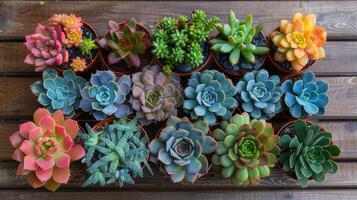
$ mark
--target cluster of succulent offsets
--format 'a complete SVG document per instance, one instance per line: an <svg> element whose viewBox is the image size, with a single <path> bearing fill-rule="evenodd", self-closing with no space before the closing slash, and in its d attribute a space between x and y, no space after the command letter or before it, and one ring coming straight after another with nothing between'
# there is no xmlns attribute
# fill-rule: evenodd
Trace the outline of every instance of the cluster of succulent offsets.
<svg viewBox="0 0 357 200"><path fill-rule="evenodd" d="M326 173L337 173L338 166L334 159L341 153L339 147L332 142L332 134L305 118L324 115L329 101L328 94L329 86L325 81L317 79L312 71L305 70L319 59L325 57L323 46L326 41L326 31L316 25L316 16L312 14L303 15L299 13L294 15L291 23L282 19L278 28L266 38L263 33L263 24L253 25L253 15L249 14L244 19L238 20L232 10L228 14L228 24L221 24L218 17L208 18L204 11L195 9L189 19L185 15L178 18L164 17L155 24L152 37L148 30L133 19L118 23L110 20L107 34L99 40L94 29L79 17L72 14L55 14L46 26L38 24L35 34L26 36L25 48L29 51L24 63L35 65L35 71L42 72L42 80L31 84L31 90L42 107L35 111L33 121L21 124L19 130L9 137L14 150L13 159L19 162L17 174L27 176L29 184L34 188L43 186L52 191L70 180L70 161L80 160L85 165L87 174L82 186L117 184L120 188L127 184L135 184L134 178L143 177L144 166L153 174L149 161L156 165L160 172L168 176L173 183L193 183L212 169L218 172L237 186L257 185L261 179L269 176L273 167L278 166L304 188L310 179L320 182L325 180ZM86 130L80 127L77 120L98 121L93 127L86 124ZM212 54L218 67L206 69ZM275 121L286 123L277 133L273 127ZM275 68L265 68L266 56ZM215 29L219 34L209 41L209 35ZM99 55L102 66L95 61ZM158 131L147 133L145 129ZM100 46L102 53L97 54Z"/></svg>

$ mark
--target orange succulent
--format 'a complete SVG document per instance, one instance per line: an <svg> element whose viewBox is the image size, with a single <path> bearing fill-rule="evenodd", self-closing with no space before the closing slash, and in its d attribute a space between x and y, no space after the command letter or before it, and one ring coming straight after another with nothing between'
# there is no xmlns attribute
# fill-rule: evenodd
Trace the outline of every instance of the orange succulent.
<svg viewBox="0 0 357 200"><path fill-rule="evenodd" d="M274 55L274 60L280 62L289 61L294 71L297 72L301 71L307 64L309 60L317 60L325 57L325 52L323 46L326 41L327 33L325 29L316 25L316 16L313 14L302 15L301 13L296 13L292 19L292 23L289 23L288 20L281 20L279 26L279 30L275 31L270 34L273 44L278 48Z"/></svg>
<svg viewBox="0 0 357 200"><path fill-rule="evenodd" d="M86 63L85 59L81 59L80 57L75 57L77 58L73 59L71 64L70 65L73 70L73 71L77 72L78 71L84 71L84 70L86 67Z"/></svg>
<svg viewBox="0 0 357 200"><path fill-rule="evenodd" d="M81 28L83 24L81 21L82 21L81 17L77 17L76 15L72 14L66 15L68 14L54 14L50 19L50 24L55 26L57 25L61 25L66 34L67 42L69 47L73 45L78 46L82 41L82 33Z"/></svg>

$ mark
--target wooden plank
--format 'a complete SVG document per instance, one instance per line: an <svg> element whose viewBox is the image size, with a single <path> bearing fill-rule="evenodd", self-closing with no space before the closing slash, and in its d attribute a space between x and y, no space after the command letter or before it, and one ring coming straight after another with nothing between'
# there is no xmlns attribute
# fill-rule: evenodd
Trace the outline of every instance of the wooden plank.
<svg viewBox="0 0 357 200"><path fill-rule="evenodd" d="M0 3L0 15L2 20L0 22L0 35L3 39L10 38L21 38L25 35L33 32L35 28L35 24L39 22L45 23L50 16L54 13L75 13L81 16L92 24L98 31L101 35L105 33L107 26L106 22L110 19L114 19L119 21L134 17L146 25L151 25L158 19L164 16L177 16L181 14L189 15L193 9L204 9L210 16L215 15L226 21L226 13L231 9L237 13L238 17L242 17L251 11L257 21L266 23L265 30L267 33L277 26L278 22L281 18L289 18L295 12L315 12L319 16L318 20L318 24L326 28L331 39L356 39L357 35L356 17L355 12L357 5L356 1L291 1L282 3L278 1L250 1L235 3L237 2L204 2L200 1L194 2L154 2L131 2L127 1L119 2L104 1L98 2L72 2L68 1L62 2L46 2L42 1L18 2L12 2L8 1Z"/></svg>
<svg viewBox="0 0 357 200"><path fill-rule="evenodd" d="M350 41L346 42L347 41L342 42L330 41L326 45L325 49L327 56L326 58L316 63L311 69L313 71L319 76L344 75L357 75L357 64L354 62L355 58L355 52L357 52L357 42ZM27 53L22 43L14 42L2 42L0 45L0 74L11 74L29 72L34 72L34 67L30 65L24 64L23 61Z"/></svg>

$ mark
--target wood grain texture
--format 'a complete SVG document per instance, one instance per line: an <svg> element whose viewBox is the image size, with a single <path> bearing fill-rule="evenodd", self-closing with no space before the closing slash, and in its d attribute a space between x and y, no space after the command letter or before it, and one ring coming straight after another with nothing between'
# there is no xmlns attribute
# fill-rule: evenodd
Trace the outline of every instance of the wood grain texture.
<svg viewBox="0 0 357 200"><path fill-rule="evenodd" d="M256 22L265 22L265 31L268 32L278 25L278 21L282 18L290 18L293 12L315 12L318 16L318 23L327 29L330 38L353 39L357 38L357 16L355 12L357 9L357 3L354 1L290 1L282 3L278 1L246 1L237 3L232 1L224 2L204 2L200 1L180 2L166 2L158 1L154 3L150 2L113 2L109 1L91 2L48 2L41 1L15 2L8 1L0 3L0 37L4 39L9 38L21 38L25 35L33 32L38 22L45 23L50 16L54 13L75 13L81 16L88 21L97 29L99 34L103 35L107 27L106 21L113 19L119 21L134 17L139 21L146 25L151 25L158 19L164 16L177 16L182 14L189 15L193 9L202 9L212 16L219 16L225 23L226 19L226 13L231 9L235 11L239 17L243 17L249 12L253 12Z"/></svg>

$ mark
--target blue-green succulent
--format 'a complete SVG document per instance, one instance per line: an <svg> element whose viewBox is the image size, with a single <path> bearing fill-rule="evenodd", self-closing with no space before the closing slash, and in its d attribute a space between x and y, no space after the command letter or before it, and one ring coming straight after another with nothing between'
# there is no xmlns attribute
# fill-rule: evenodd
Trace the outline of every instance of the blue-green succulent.
<svg viewBox="0 0 357 200"><path fill-rule="evenodd" d="M63 77L58 76L58 74L56 70L49 68L44 71L42 75L43 80L34 82L31 86L32 93L38 97L38 102L53 114L57 110L61 110L66 117L70 118L74 116L79 107L81 97L80 90L85 86L86 80L81 77L76 75L73 71L69 70L64 71Z"/></svg>
<svg viewBox="0 0 357 200"><path fill-rule="evenodd" d="M270 76L268 72L264 69L261 70L249 72L245 74L242 80L237 83L237 99L241 104L242 108L245 112L249 113L252 118L259 119L267 119L272 117L278 113L282 110L281 102L281 98L283 94L283 90L280 85L280 80L279 76L275 75Z"/></svg>
<svg viewBox="0 0 357 200"><path fill-rule="evenodd" d="M113 115L117 118L121 118L127 116L131 112L131 108L126 101L127 97L130 92L132 83L130 76L125 75L117 78L113 72L109 71L98 71L91 76L90 82L87 82L86 86L82 89L81 93L82 99L80 103L80 107L83 111L88 112L93 115L96 120L102 120L107 117Z"/></svg>
<svg viewBox="0 0 357 200"><path fill-rule="evenodd" d="M213 153L216 148L216 142L212 137L208 135L209 129L208 123L204 121L197 121L193 124L186 118L171 117L168 120L165 128L161 130L159 137L155 139L148 145L151 153L151 161L160 164L174 183L184 181L192 183L199 177L207 173L208 172L209 164L206 155Z"/></svg>
<svg viewBox="0 0 357 200"><path fill-rule="evenodd" d="M309 71L305 71L301 76L300 80L287 80L282 83L282 87L284 91L285 95L285 103L289 108L290 113L294 118L307 117L312 115L321 116L325 114L325 108L328 104L329 100L327 93L329 88L328 84L322 80L315 80L315 76L313 72Z"/></svg>
<svg viewBox="0 0 357 200"><path fill-rule="evenodd" d="M238 105L238 101L233 97L237 94L237 90L230 79L226 78L224 74L215 70L207 70L203 72L196 72L192 73L191 77L188 81L188 85L184 91L184 101L183 108L185 113L190 114L192 119L202 119L208 122L209 126L215 124L217 120L216 118L219 117L225 120L227 120L231 117L234 110Z"/></svg>

